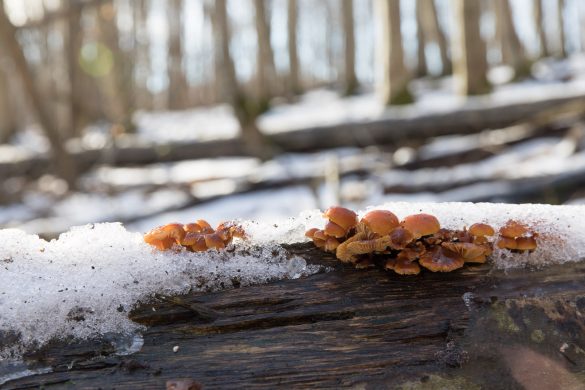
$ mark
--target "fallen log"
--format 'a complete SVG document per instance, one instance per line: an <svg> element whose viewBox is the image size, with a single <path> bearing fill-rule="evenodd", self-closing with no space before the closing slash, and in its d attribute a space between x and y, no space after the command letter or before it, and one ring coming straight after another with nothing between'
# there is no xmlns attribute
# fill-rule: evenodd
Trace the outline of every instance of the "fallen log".
<svg viewBox="0 0 585 390"><path fill-rule="evenodd" d="M498 103L488 99L448 111L422 114L406 110L395 116L386 114L377 119L339 123L267 134L272 142L285 152L304 152L349 146L392 145L451 134L472 134L491 128L502 128L535 116L542 117L543 112L565 111L566 107L583 106L585 96L574 95L524 102ZM171 142L164 144L142 141L135 136L128 135L116 142L113 147L91 149L74 142L70 143L70 150L80 171L85 171L97 163L103 163L122 166L150 164L154 162L175 161L187 159L223 156L243 156L248 155L239 139L231 139L199 142L195 141L181 142ZM32 159L24 159L17 162L0 162L0 177L7 177L25 173L30 177L38 176L46 172L50 164L47 156L42 156Z"/></svg>
<svg viewBox="0 0 585 390"><path fill-rule="evenodd" d="M139 352L128 356L115 355L110 344L97 341L73 344L55 343L42 351L27 357L28 362L51 367L52 371L10 381L4 385L9 389L39 387L47 388L80 387L128 389L132 388L159 389L180 378L196 381L205 388L330 388L353 387L425 389L432 388L484 388L497 389L520 388L534 383L559 385L565 389L582 389L585 383L585 320L582 315L585 308L585 263L568 263L531 271L521 270L499 271L491 269L489 264L466 268L447 274L425 272L415 277L402 277L376 269L358 271L344 266L307 244L288 246L289 252L302 256L310 263L331 267L333 271L298 280L292 280L213 293L200 293L164 299L141 305L130 313L131 318L148 327L143 335L144 345Z"/></svg>

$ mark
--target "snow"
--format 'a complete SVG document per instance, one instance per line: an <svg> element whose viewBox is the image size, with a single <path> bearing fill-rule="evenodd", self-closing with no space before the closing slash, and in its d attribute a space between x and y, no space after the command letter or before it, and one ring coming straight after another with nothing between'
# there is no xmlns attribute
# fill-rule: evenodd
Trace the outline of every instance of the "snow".
<svg viewBox="0 0 585 390"><path fill-rule="evenodd" d="M15 229L0 230L0 334L18 334L19 344L4 345L0 357L16 357L26 349L40 347L52 339L86 338L109 334L131 334L140 328L128 319L127 314L137 303L147 301L155 294L179 294L191 291L208 291L231 287L235 277L242 286L286 278L293 279L316 272L317 268L307 265L303 259L291 256L278 244L307 241L304 232L311 227L322 227L325 221L318 209L304 210L293 218L273 218L241 221L250 238L248 242L236 241L232 251L193 253L179 250L160 252L145 244L140 233L129 232L121 224L107 223L76 227L49 242ZM511 218L524 222L538 233L539 247L533 254L515 254L497 249L492 258L496 267L505 268L524 266L540 267L548 264L582 260L585 256L585 243L583 215L585 206L518 205L458 203L410 203L394 202L375 207L393 211L401 218L414 213L424 212L436 215L445 228L462 228L476 222L484 222L498 228ZM126 349L139 350L141 341L131 337ZM191 215L189 219L204 217L209 215ZM358 213L362 216L369 208Z"/></svg>
<svg viewBox="0 0 585 390"><path fill-rule="evenodd" d="M239 243L233 251L194 253L183 251L159 252L144 243L141 234L128 232L122 225L115 222L77 227L49 242L15 229L0 230L0 314L0 335L15 332L19 338L19 345L4 344L0 351L0 358L16 357L27 348L39 347L52 339L85 338L112 333L129 334L140 328L128 319L127 313L139 301L147 301L154 293L167 294L179 294L191 291L206 291L231 287L236 279L242 286L267 282L274 279L295 278L315 272L316 268L307 266L303 259L290 256L278 245L250 246Z"/></svg>

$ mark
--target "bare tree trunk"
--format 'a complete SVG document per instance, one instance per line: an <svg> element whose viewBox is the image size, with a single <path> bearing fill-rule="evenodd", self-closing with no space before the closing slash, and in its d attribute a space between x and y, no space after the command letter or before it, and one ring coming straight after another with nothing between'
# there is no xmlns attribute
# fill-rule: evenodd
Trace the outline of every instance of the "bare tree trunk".
<svg viewBox="0 0 585 390"><path fill-rule="evenodd" d="M16 132L16 125L14 116L15 112L12 109L10 101L12 97L9 94L10 89L8 83L7 74L3 66L4 62L0 55L0 144L8 141Z"/></svg>
<svg viewBox="0 0 585 390"><path fill-rule="evenodd" d="M297 27L298 7L297 0L288 0L288 20L287 22L288 38L289 74L288 80L289 84L289 90L294 96L302 92L299 70L299 62L297 50Z"/></svg>
<svg viewBox="0 0 585 390"><path fill-rule="evenodd" d="M354 23L353 0L342 0L342 16L344 39L345 39L344 62L345 66L344 71L344 81L345 95L350 95L354 94L359 86L355 70L355 42Z"/></svg>
<svg viewBox="0 0 585 390"><path fill-rule="evenodd" d="M133 80L135 93L134 96L134 105L136 108L151 109L153 105L153 101L151 93L148 88L147 84L150 71L150 53L149 53L147 21L149 12L149 0L135 0L133 3L133 12L135 39L135 62Z"/></svg>
<svg viewBox="0 0 585 390"><path fill-rule="evenodd" d="M185 76L183 64L182 35L182 14L183 0L173 0L168 2L167 6L168 12L168 22L170 29L168 51L168 73L169 77L168 96L168 108L173 110L187 108L187 82Z"/></svg>
<svg viewBox="0 0 585 390"><path fill-rule="evenodd" d="M533 0L534 18L534 23L537 34L540 47L540 57L546 57L550 55L548 45L548 41L544 27L544 18L542 6L542 0Z"/></svg>
<svg viewBox="0 0 585 390"><path fill-rule="evenodd" d="M68 184L70 188L75 188L77 175L73 160L65 148L63 140L54 122L47 106L41 97L35 86L30 70L22 49L17 40L16 35L16 30L8 18L4 9L3 2L0 2L0 43L4 47L7 54L11 59L15 67L16 75L20 80L31 108L47 138L51 146L52 152L52 158L57 172Z"/></svg>
<svg viewBox="0 0 585 390"><path fill-rule="evenodd" d="M494 7L496 24L496 40L501 49L502 63L512 66L515 72L515 78L521 78L527 76L530 72L530 65L526 58L525 51L516 32L513 21L510 5L508 0L493 0L492 3Z"/></svg>
<svg viewBox="0 0 585 390"><path fill-rule="evenodd" d="M565 20L564 16L565 6L565 0L557 0L558 11L557 14L558 19L559 47L559 56L563 58L567 57L567 51L566 44L567 44L565 36Z"/></svg>
<svg viewBox="0 0 585 390"><path fill-rule="evenodd" d="M416 5L417 38L417 62L416 75L420 77L424 76L428 74L428 69L427 65L425 52L426 42L424 30L423 31L425 22L423 13L425 13L423 9L427 6L423 0L417 0Z"/></svg>
<svg viewBox="0 0 585 390"><path fill-rule="evenodd" d="M216 51L220 53L216 56L216 61L220 61L219 65L222 72L223 86L228 101L231 105L235 115L240 125L242 133L241 136L246 148L250 153L263 159L267 159L273 156L275 150L264 135L260 132L255 121L264 108L264 105L256 100L244 94L238 83L236 72L232 57L230 51L230 47L231 34L227 12L226 0L216 0L214 4L214 30L217 35L216 39L219 46L216 46Z"/></svg>
<svg viewBox="0 0 585 390"><path fill-rule="evenodd" d="M255 21L258 41L257 62L257 77L258 87L257 91L261 104L268 104L268 101L275 95L278 88L276 88L277 78L276 69L274 61L274 56L270 40L270 26L267 13L265 0L254 0L255 12Z"/></svg>
<svg viewBox="0 0 585 390"><path fill-rule="evenodd" d="M84 124L82 103L83 95L80 86L80 80L82 76L80 72L79 62L79 58L81 47L82 38L80 22L81 24L82 10L81 5L77 2L66 2L70 12L68 19L67 46L67 57L69 84L69 119L71 132L70 136L74 137L80 135Z"/></svg>
<svg viewBox="0 0 585 390"><path fill-rule="evenodd" d="M98 15L98 22L99 36L101 36L105 44L111 51L113 55L113 65L101 84L106 98L104 109L109 119L116 127L116 131L126 132L133 130L132 117L131 88L132 84L132 62L120 48L119 43L119 35L115 16L116 12L113 3L105 3L99 8Z"/></svg>
<svg viewBox="0 0 585 390"><path fill-rule="evenodd" d="M486 93L490 91L490 87L487 78L487 69L486 46L480 33L481 0L455 0L454 6L455 16L455 20L458 30L455 36L455 41L453 53L454 57L454 73L459 82L458 89L460 94L467 95L473 95Z"/></svg>
<svg viewBox="0 0 585 390"><path fill-rule="evenodd" d="M382 37L379 41L379 46L378 50L383 66L383 80L381 86L381 93L384 103L388 105L411 103L413 99L408 90L408 85L409 79L404 61L400 20L400 0L376 0L377 13L381 24Z"/></svg>

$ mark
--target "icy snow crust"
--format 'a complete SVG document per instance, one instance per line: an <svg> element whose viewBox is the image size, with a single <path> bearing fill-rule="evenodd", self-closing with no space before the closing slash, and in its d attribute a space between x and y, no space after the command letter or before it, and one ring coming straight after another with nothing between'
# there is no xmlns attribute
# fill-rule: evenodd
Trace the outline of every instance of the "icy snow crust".
<svg viewBox="0 0 585 390"><path fill-rule="evenodd" d="M316 272L317 267L308 267L303 259L289 256L280 246L269 244L260 247L239 243L223 252L211 251L201 253L157 251L143 242L142 234L129 232L119 223L106 223L77 227L50 242L14 229L0 230L0 358L19 357L25 350L41 346L53 338L87 338L110 333L132 333L140 327L128 319L127 314L139 301L146 301L154 294L177 294L200 290L208 291L232 287L234 278L242 285L258 284L277 279L296 278ZM18 334L19 345L5 345L5 335Z"/></svg>
<svg viewBox="0 0 585 390"><path fill-rule="evenodd" d="M154 293L178 294L190 291L208 291L232 287L234 277L242 285L256 284L284 278L295 278L317 272L317 268L308 266L303 259L289 256L279 244L307 241L304 232L311 227L322 227L325 222L319 210L310 210L287 220L242 221L242 225L251 237L249 242L238 241L224 252L193 253L182 251L159 252L144 243L141 234L128 232L121 224L107 223L78 227L49 242L15 229L0 230L0 340L11 333L19 336L19 345L0 346L0 359L18 356L28 349L41 346L53 338L87 338L114 332L128 334L138 330L139 326L128 319L127 314L139 301L146 302ZM456 203L388 203L361 211L360 216L372 208L392 210L400 219L410 214L423 212L434 214L445 228L462 228L476 222L484 222L498 228L510 218L525 222L539 234L539 247L533 254L513 254L496 249L492 260L497 268L543 265L585 259L585 235L584 206L519 205Z"/></svg>

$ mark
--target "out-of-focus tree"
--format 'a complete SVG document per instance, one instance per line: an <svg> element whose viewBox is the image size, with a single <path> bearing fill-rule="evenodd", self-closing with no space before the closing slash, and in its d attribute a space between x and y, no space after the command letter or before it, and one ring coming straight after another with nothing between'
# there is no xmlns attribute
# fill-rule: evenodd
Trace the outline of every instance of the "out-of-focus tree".
<svg viewBox="0 0 585 390"><path fill-rule="evenodd" d="M354 23L353 0L342 0L342 13L343 33L345 45L344 56L344 95L351 95L355 93L359 86L355 69L355 40Z"/></svg>
<svg viewBox="0 0 585 390"><path fill-rule="evenodd" d="M524 48L519 38L514 25L510 5L509 0L493 0L491 3L493 6L495 16L496 30L495 39L500 48L501 56L501 60L503 64L509 65L515 70L515 78L523 78L530 74L530 64L526 56Z"/></svg>
<svg viewBox="0 0 585 390"><path fill-rule="evenodd" d="M6 71L7 61L0 56L0 143L3 143L7 141L15 134L17 127L11 103L11 97L9 94L10 89ZM0 51L2 51L2 45L0 45Z"/></svg>
<svg viewBox="0 0 585 390"><path fill-rule="evenodd" d="M114 124L113 128L117 132L121 131L124 132L133 130L132 116L134 112L132 94L132 88L133 62L126 53L121 50L119 43L119 33L116 18L116 10L113 3L108 2L101 5L97 10L97 19L98 37L101 38L98 45L103 44L104 58L110 58L109 62L104 60L103 73L98 76L104 81L99 83L104 95L103 108L110 122Z"/></svg>
<svg viewBox="0 0 585 390"><path fill-rule="evenodd" d="M428 74L428 70L425 51L426 41L423 29L424 22L423 17L423 9L425 6L421 0L417 0L416 5L417 39L417 57L416 76L422 77Z"/></svg>
<svg viewBox="0 0 585 390"><path fill-rule="evenodd" d="M271 45L270 30L270 24L265 0L254 0L255 16L255 22L257 34L258 49L257 52L257 92L260 103L267 106L269 101L277 92L277 76L273 50Z"/></svg>
<svg viewBox="0 0 585 390"><path fill-rule="evenodd" d="M408 89L409 76L404 63L404 56L403 43L401 31L400 0L376 0L376 9L381 27L381 36L378 42L378 46L377 50L382 64L382 80L380 87L382 98L385 104L390 105L411 103L413 99Z"/></svg>
<svg viewBox="0 0 585 390"><path fill-rule="evenodd" d="M565 17L564 13L565 9L565 0L557 0L557 15L558 37L558 55L563 58L567 57L567 50L566 46L567 44L565 36Z"/></svg>
<svg viewBox="0 0 585 390"><path fill-rule="evenodd" d="M300 69L297 48L297 31L298 9L297 0L288 0L288 5L287 9L288 13L287 27L288 43L287 43L289 62L288 89L291 94L296 95L302 92L302 89L300 77Z"/></svg>
<svg viewBox="0 0 585 390"><path fill-rule="evenodd" d="M267 139L259 130L256 124L256 119L265 110L265 104L257 99L245 93L239 84L238 81L232 56L230 50L231 33L227 11L226 0L216 0L214 3L214 15L213 22L215 23L214 32L217 36L217 50L216 60L223 77L222 90L224 91L226 99L232 107L241 129L241 136L247 150L251 154L259 157L266 160L274 155L274 149Z"/></svg>
<svg viewBox="0 0 585 390"><path fill-rule="evenodd" d="M10 58L15 70L16 74L22 84L23 89L31 109L50 144L51 148L52 161L59 176L65 180L71 188L75 187L77 175L75 163L71 156L65 148L63 139L53 119L50 109L35 86L35 82L22 49L16 37L16 30L7 16L5 11L3 2L0 2L0 44L5 50L6 55Z"/></svg>
<svg viewBox="0 0 585 390"><path fill-rule="evenodd" d="M168 108L173 110L186 108L188 105L188 88L183 65L183 52L182 37L183 17L182 19L183 9L183 0L170 0L167 5L169 32L168 55L168 71L169 85L167 93L168 101Z"/></svg>
<svg viewBox="0 0 585 390"><path fill-rule="evenodd" d="M150 0L133 0L133 9L134 47L134 59L135 63L133 79L134 83L134 106L145 109L152 109L153 104L152 95L148 87L148 76L150 72L150 60L147 22L149 11Z"/></svg>
<svg viewBox="0 0 585 390"><path fill-rule="evenodd" d="M452 51L453 55L453 62L454 74L458 82L458 92L464 95L473 95L486 93L490 91L490 87L487 77L487 69L486 46L480 32L481 4L481 0L455 0L453 3L457 30Z"/></svg>
<svg viewBox="0 0 585 390"><path fill-rule="evenodd" d="M441 28L438 18L436 6L434 0L417 0L416 7L416 15L418 32L417 34L423 43L423 51L427 44L435 42L439 50L439 54L442 66L441 75L446 75L452 73L452 65L448 53L448 44L445 34ZM419 57L423 54L419 53Z"/></svg>
<svg viewBox="0 0 585 390"><path fill-rule="evenodd" d="M544 26L545 26L545 21L543 12L542 1L544 0L533 0L533 10L534 24L537 35L540 48L540 57L545 57L550 55L549 52L548 40Z"/></svg>

